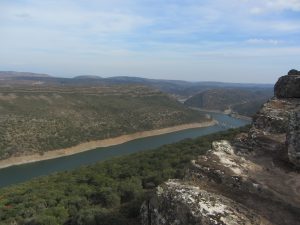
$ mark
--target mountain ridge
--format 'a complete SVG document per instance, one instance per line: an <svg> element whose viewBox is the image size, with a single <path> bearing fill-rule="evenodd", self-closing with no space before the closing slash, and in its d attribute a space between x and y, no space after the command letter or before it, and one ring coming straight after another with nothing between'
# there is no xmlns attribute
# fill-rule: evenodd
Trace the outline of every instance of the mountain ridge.
<svg viewBox="0 0 300 225"><path fill-rule="evenodd" d="M224 88L263 89L270 88L274 85L270 84L237 83L232 83L208 81L197 81L195 82L179 80L150 79L148 78L124 76L106 77L106 78L95 75L84 75L76 76L72 78L68 78L58 77L48 75L29 73L25 74L21 72L12 72L14 75L10 77L11 72L8 73L2 71L2 76L0 76L1 81L0 86L11 86L11 87L24 85L31 86L40 86L42 87L51 85L52 86L104 86L102 85L135 84L142 85L158 89L163 92L171 94L178 97L180 99L185 99L203 91L214 88ZM18 73L21 76L17 76Z"/></svg>

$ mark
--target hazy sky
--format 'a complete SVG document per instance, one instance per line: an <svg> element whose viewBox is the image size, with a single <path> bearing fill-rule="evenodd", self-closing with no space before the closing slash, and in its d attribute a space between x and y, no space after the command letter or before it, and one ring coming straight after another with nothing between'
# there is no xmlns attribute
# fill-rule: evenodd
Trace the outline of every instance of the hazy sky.
<svg viewBox="0 0 300 225"><path fill-rule="evenodd" d="M236 82L275 82L279 75L284 75L291 68L300 69L300 0L12 0L0 0L0 70L10 70L40 72L61 76L73 76L83 74L91 74L103 76L135 76L170 79L227 81Z"/></svg>

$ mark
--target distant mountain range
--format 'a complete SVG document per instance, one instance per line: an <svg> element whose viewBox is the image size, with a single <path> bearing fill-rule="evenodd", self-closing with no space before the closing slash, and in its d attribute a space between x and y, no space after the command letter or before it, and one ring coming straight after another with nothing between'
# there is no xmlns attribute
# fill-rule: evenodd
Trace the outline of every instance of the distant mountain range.
<svg viewBox="0 0 300 225"><path fill-rule="evenodd" d="M142 85L158 89L162 91L170 94L175 95L183 99L187 98L203 91L216 88L228 88L257 89L273 89L273 84L232 83L216 82L209 82L205 81L201 82L191 82L179 80L148 79L146 78L122 76L113 77L105 78L99 76L89 75L83 75L77 76L73 78L68 78L56 77L45 74L41 74L26 72L0 71L0 86L29 85L39 85L43 86L47 85L80 86L87 86L110 85L127 84Z"/></svg>
<svg viewBox="0 0 300 225"><path fill-rule="evenodd" d="M42 74L27 72L23 72L7 71L0 71L0 79L2 79L7 78L5 79L20 77L26 78L27 77L31 77L40 78L51 77L51 76L46 74Z"/></svg>

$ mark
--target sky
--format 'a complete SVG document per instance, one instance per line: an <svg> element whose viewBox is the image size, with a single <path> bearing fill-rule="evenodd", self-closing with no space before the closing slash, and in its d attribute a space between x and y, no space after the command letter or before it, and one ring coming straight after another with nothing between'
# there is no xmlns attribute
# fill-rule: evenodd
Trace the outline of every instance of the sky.
<svg viewBox="0 0 300 225"><path fill-rule="evenodd" d="M164 79L174 79L194 81L212 81L266 83L274 83L280 75L285 75L291 68L300 69L300 0L42 0L0 0L0 70L7 70L37 72L66 77L72 77L78 75L98 75L103 77L116 76L134 76Z"/></svg>

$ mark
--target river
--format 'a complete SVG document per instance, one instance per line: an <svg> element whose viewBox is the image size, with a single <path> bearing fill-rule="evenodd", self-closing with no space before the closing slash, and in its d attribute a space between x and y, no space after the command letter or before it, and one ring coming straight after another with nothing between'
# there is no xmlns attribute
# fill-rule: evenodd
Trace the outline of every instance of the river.
<svg viewBox="0 0 300 225"><path fill-rule="evenodd" d="M155 136L138 139L121 144L109 147L100 148L64 157L43 161L26 164L0 169L0 187L4 187L26 181L39 176L48 175L55 172L70 170L77 168L83 165L93 164L94 163L112 158L112 157L124 155L156 148L163 145L173 143L188 138L194 138L212 133L242 126L250 123L250 121L231 117L227 115L216 113L209 113L213 118L219 122L219 124L214 126L203 128L195 128L171 133Z"/></svg>

